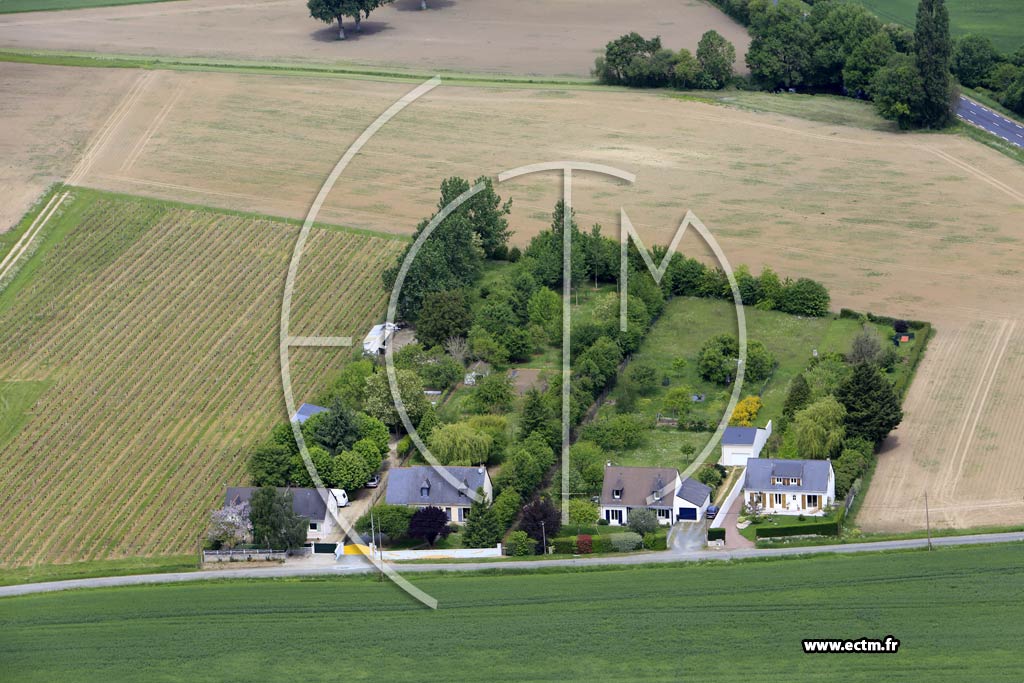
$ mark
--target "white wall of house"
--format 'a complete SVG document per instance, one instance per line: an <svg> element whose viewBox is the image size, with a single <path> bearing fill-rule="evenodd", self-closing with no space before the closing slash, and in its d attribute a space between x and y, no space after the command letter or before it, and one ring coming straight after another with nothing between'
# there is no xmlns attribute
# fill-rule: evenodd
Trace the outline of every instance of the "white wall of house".
<svg viewBox="0 0 1024 683"><path fill-rule="evenodd" d="M743 490L744 504L748 504L753 500L751 495L756 494L761 502L763 512L775 514L821 516L825 514L824 508L834 503L834 484L830 491L824 491L754 491L747 489Z"/></svg>

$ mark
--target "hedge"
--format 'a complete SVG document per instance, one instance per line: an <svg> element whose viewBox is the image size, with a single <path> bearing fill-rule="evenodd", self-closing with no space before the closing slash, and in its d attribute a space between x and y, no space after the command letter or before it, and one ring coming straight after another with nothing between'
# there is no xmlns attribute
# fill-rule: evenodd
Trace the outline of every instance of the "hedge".
<svg viewBox="0 0 1024 683"><path fill-rule="evenodd" d="M612 541L613 536L620 536L633 533L624 529L611 535L590 535L590 553L606 553L617 552ZM555 537L549 541L554 547L554 554L588 554L579 544L576 536ZM659 530L645 535L642 540L643 547L654 550L665 550L667 546L667 533Z"/></svg>
<svg viewBox="0 0 1024 683"><path fill-rule="evenodd" d="M869 312L863 313L847 308L841 308L839 315L840 318L860 320L862 316L869 321L876 324L893 325L897 319L889 316L881 316L873 314ZM931 327L929 323L925 321L913 320L905 320L909 328L917 330Z"/></svg>
<svg viewBox="0 0 1024 683"><path fill-rule="evenodd" d="M901 399L904 397L916 372L917 367L923 355L932 333L932 329L930 324L925 323L916 336L914 344L908 356L909 370L894 383L894 388Z"/></svg>
<svg viewBox="0 0 1024 683"><path fill-rule="evenodd" d="M724 528L718 527L709 528L707 534L707 539L709 542L714 541L725 541L726 531Z"/></svg>
<svg viewBox="0 0 1024 683"><path fill-rule="evenodd" d="M809 535L836 536L839 532L839 523L835 518L827 521L795 525L788 525L775 527L769 526L759 526L755 528L755 537L759 538Z"/></svg>

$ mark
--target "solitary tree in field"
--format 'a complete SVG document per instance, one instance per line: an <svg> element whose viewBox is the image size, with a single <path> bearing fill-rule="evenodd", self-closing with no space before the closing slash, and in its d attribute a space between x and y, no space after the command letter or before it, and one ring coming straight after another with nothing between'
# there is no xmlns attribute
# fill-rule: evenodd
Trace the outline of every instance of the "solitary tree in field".
<svg viewBox="0 0 1024 683"><path fill-rule="evenodd" d="M346 39L343 23L343 17L352 17L357 32L361 31L361 19L369 17L372 10L384 4L390 4L394 0L308 0L307 5L311 17L329 24L338 21L338 36L340 40Z"/></svg>

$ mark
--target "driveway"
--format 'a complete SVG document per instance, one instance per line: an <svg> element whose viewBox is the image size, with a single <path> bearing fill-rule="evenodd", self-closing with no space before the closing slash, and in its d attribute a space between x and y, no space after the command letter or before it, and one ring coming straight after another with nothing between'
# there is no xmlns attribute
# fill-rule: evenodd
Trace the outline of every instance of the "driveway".
<svg viewBox="0 0 1024 683"><path fill-rule="evenodd" d="M350 525L354 525L358 519L368 512L371 506L376 503L385 493L390 469L399 465L399 460L397 452L397 446L398 440L393 438L389 444L389 451L383 462L381 470L381 480L378 488L362 488L355 491L347 491L351 504L339 511L339 518L343 519ZM332 542L342 541L343 533L338 531L325 540Z"/></svg>
<svg viewBox="0 0 1024 683"><path fill-rule="evenodd" d="M701 521L677 522L670 531L668 549L673 552L690 552L703 550L706 544L705 522Z"/></svg>
<svg viewBox="0 0 1024 683"><path fill-rule="evenodd" d="M725 544L725 548L729 550L744 549L754 548L755 544L741 535L736 527L738 517L743 505L743 497L738 495L725 516L723 526L726 532Z"/></svg>

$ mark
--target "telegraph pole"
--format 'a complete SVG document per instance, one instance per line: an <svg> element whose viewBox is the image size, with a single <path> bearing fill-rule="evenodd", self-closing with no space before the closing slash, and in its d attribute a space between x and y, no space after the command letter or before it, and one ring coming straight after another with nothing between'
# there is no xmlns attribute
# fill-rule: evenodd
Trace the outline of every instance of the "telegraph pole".
<svg viewBox="0 0 1024 683"><path fill-rule="evenodd" d="M924 496L926 516L926 523L927 535L928 549L932 551L932 545L930 529L930 519L928 502L927 491L925 491Z"/></svg>

